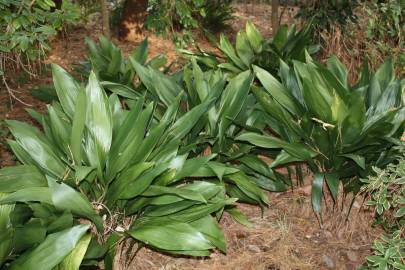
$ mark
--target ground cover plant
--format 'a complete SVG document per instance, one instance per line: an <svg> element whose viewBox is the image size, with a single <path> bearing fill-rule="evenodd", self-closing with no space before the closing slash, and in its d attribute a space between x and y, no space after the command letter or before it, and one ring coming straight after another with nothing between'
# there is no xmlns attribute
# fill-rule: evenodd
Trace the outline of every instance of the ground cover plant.
<svg viewBox="0 0 405 270"><path fill-rule="evenodd" d="M231 207L236 199L226 196L224 182L216 180L217 170L223 175L239 174L236 170L217 163L207 164L214 156L188 158L190 149L186 143L188 134L212 105L216 98L214 94L210 95L198 106L176 118L180 105L180 95L159 118L153 113L156 107L153 102L146 102L141 98L128 110L123 108L116 95L107 96L93 72L86 87L78 83L60 67L54 65L53 70L55 88L60 102L48 106L48 114L42 115L30 109L30 113L42 126L43 131L22 122L11 120L7 122L14 139L7 141L22 165L4 168L0 172L2 241L1 246L1 264L14 269L35 269L38 264L44 269L63 268L70 264L76 270L81 264L88 265L97 264L98 260L105 258L105 265L109 270L116 243L124 237L132 237L161 251L194 256L206 256L216 247L226 252L225 239L216 221L226 207L238 217L241 213ZM196 177L209 176L211 181L182 181L187 177ZM236 184L249 191L250 183L241 180ZM128 225L124 226L125 219L137 214ZM48 256L51 249L53 256Z"/></svg>
<svg viewBox="0 0 405 270"><path fill-rule="evenodd" d="M364 184L362 191L369 195L369 199L366 203L366 205L373 207L376 215L376 223L384 227L386 234L374 242L373 249L373 254L367 257L367 264L360 269L404 269L405 249L404 251L405 241L403 236L405 232L405 165L402 145L402 156L400 156L398 162L390 164L386 169L373 168L374 174L363 180Z"/></svg>
<svg viewBox="0 0 405 270"><path fill-rule="evenodd" d="M347 70L336 57L331 57L326 66L321 65L308 56L306 63L295 61L291 68L283 62L280 66L281 82L264 69L254 66L255 73L262 86L253 88L253 92L261 105L271 130L270 132L263 131L259 133L249 132L243 134L235 139L249 142L259 147L272 151L282 149L270 166L275 167L293 162L306 162L313 173L312 190L312 203L315 211L320 212L324 183L326 183L332 196L336 199L341 181L346 192L358 193L361 183L360 178L370 173L372 166L384 167L396 158L394 146L398 145L404 130L405 109L403 105L403 83L395 77L392 61L388 61L374 73L370 72L366 66L363 70L357 85L349 85Z"/></svg>
<svg viewBox="0 0 405 270"><path fill-rule="evenodd" d="M283 24L272 38L266 39L251 22L247 22L245 29L238 32L234 46L226 36L222 34L219 42L214 45L221 51L222 55L218 56L212 53L202 51L195 53L185 50L184 53L193 57L201 64L207 68L212 69L220 69L232 75L251 69L252 65L257 65L276 75L278 74L280 59L289 64L294 60L304 61L305 57L305 49L311 54L315 54L319 49L317 45L312 42L310 32L310 26L307 26L300 30L294 25L290 27Z"/></svg>

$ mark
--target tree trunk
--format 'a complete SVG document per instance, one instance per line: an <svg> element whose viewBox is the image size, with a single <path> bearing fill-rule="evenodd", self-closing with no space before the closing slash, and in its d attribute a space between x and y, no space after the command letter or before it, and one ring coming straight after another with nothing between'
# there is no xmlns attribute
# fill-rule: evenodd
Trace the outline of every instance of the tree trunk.
<svg viewBox="0 0 405 270"><path fill-rule="evenodd" d="M146 19L147 14L148 0L125 0L123 8L122 15L119 27L119 35L120 39L130 40L134 41L138 41L139 39L143 38L142 31L143 26Z"/></svg>
<svg viewBox="0 0 405 270"><path fill-rule="evenodd" d="M50 8L51 12L53 12L57 9L60 10L62 6L62 0L54 0L55 6Z"/></svg>
<svg viewBox="0 0 405 270"><path fill-rule="evenodd" d="M110 23L110 15L108 7L108 4L106 0L100 0L101 10L102 17L102 21L103 35L108 38L111 38Z"/></svg>
<svg viewBox="0 0 405 270"><path fill-rule="evenodd" d="M278 12L279 8L279 0L272 0L272 13L271 17L272 21L272 32L274 36L277 33L279 26Z"/></svg>

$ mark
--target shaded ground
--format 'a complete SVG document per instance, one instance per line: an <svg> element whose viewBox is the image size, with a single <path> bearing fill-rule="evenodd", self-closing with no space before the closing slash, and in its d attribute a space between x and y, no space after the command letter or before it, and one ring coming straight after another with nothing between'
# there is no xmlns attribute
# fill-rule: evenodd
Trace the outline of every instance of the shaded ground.
<svg viewBox="0 0 405 270"><path fill-rule="evenodd" d="M126 251L128 243L124 243L117 257L118 269L234 269L329 269L355 269L364 262L365 256L369 254L370 243L380 234L379 230L371 227L372 218L371 213L359 208L361 201L355 203L348 222L346 222L346 212L333 208L332 201L327 204L329 211L324 213L322 228L310 205L310 187L305 187L294 191L281 194L269 194L272 204L262 212L257 206L238 205L253 223L253 227L249 228L239 225L226 215L220 223L225 232L228 245L228 254L215 253L209 258L202 259L176 258L164 255L146 248L141 249L133 256L134 250ZM46 63L56 63L70 70L72 64L84 59L87 52L84 39L87 35L94 39L101 33L99 20L96 16L85 26L74 30L66 39L54 41ZM265 36L271 35L270 20L270 7L266 5L242 5L238 6L235 19L227 33L233 35L244 26L247 20L253 21ZM10 85L18 91L17 96L36 110L43 111L47 106L30 95L29 90L35 86L52 82L49 72L44 72L37 78L13 78ZM166 54L169 60L178 64L183 61L170 40L147 33L150 43L150 58L159 54ZM25 110L25 105L15 102L11 108L7 91L0 91L0 120L13 119L31 121ZM3 142L8 135L0 127L0 167L12 165L16 162ZM121 42L114 40L127 54L142 40L136 42ZM292 22L292 11L288 10L284 12L283 22ZM201 39L204 48L209 48L207 41Z"/></svg>
<svg viewBox="0 0 405 270"><path fill-rule="evenodd" d="M243 205L238 206L249 218L253 225L251 229L238 224L229 217L225 216L221 223L226 235L228 250L228 255L217 253L212 254L210 258L202 259L174 258L144 248L139 251L131 262L125 263L132 255L124 251L118 259L122 269L160 269L171 270L177 269L252 270L289 269L357 269L364 261L365 256L369 255L370 244L380 231L371 227L371 214L358 208L359 202L353 209L348 222L345 222L347 212L338 210L333 211L331 202L329 202L329 215L325 212L323 218L323 228L321 228L310 206L309 194L299 192L280 194L282 195L270 194L272 204L262 213L258 207Z"/></svg>

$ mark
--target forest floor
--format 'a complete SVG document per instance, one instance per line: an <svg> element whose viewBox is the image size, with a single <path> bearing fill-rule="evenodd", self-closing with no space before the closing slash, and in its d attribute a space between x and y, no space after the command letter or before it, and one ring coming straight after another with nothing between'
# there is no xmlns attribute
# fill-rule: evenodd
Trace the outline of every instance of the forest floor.
<svg viewBox="0 0 405 270"><path fill-rule="evenodd" d="M381 234L381 230L372 226L373 213L361 207L363 198L357 198L349 215L347 215L350 198L335 205L328 199L321 220L315 216L310 203L310 185L284 193L269 193L271 204L262 211L259 207L241 204L237 206L248 216L253 225L251 228L240 225L226 215L220 223L225 232L228 245L227 255L218 252L214 253L208 258L196 258L173 257L156 252L145 247L136 252L125 250L128 243L124 243L117 257L117 269L222 269L226 270L241 269L245 270L276 269L356 269L365 261L365 257L369 255L372 242ZM15 102L11 105L7 92L0 88L0 167L8 166L15 163L14 157L9 151L4 140L9 136L2 128L1 121L7 119L15 119L32 122L24 109L32 108L42 112L47 106L30 95L30 91L36 86L53 83L50 72L45 70L35 78L19 75L10 79L10 86L17 91L16 96L31 106ZM69 70L72 66L85 58L87 50L84 40L86 36L96 39L101 32L99 19L95 18L92 22L75 29L63 39L56 38L52 43L52 48L45 62L58 64ZM253 6L241 4L236 6L235 18L226 34L234 37L237 31L243 28L247 20L251 20L265 36L271 35L269 5L257 5ZM149 57L164 53L170 62L174 61L174 67L184 61L170 39L146 33L149 39ZM113 41L127 54L143 40L135 42ZM282 23L292 23L294 10L287 10L282 19ZM196 40L203 48L210 49L209 43L201 37ZM309 172L307 178L309 183Z"/></svg>

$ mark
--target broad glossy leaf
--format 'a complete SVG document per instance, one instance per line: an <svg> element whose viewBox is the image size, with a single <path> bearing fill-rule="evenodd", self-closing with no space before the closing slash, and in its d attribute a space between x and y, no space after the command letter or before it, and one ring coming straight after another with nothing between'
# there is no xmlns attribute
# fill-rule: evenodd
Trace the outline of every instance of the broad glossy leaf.
<svg viewBox="0 0 405 270"><path fill-rule="evenodd" d="M88 84L86 88L87 103L86 124L88 132L86 148L86 152L89 160L92 166L97 167L100 173L104 168L106 156L109 151L111 146L113 125L112 122L112 115L107 97L104 91L99 84L95 74L92 72L90 75Z"/></svg>
<svg viewBox="0 0 405 270"><path fill-rule="evenodd" d="M0 205L0 266L2 266L5 260L11 251L12 250L13 234L14 233L10 219L10 215L14 208L14 204L10 204L8 205ZM5 195L6 194L1 193L0 194L0 201Z"/></svg>
<svg viewBox="0 0 405 270"><path fill-rule="evenodd" d="M145 64L147 59L148 53L148 40L146 37L134 50L131 54L131 55L137 62L141 64Z"/></svg>
<svg viewBox="0 0 405 270"><path fill-rule="evenodd" d="M295 143L289 143L279 139L275 137L262 135L254 133L244 133L236 138L236 140L247 141L257 146L265 148L274 149L281 148L285 150L292 155L300 159L304 160L308 160L317 155L317 153L305 146L301 144Z"/></svg>
<svg viewBox="0 0 405 270"><path fill-rule="evenodd" d="M251 179L242 172L238 172L238 173L227 175L226 178L227 179L235 184L240 190L244 192L247 196L256 201L256 203L260 203L269 204L269 200L266 193L259 188Z"/></svg>
<svg viewBox="0 0 405 270"><path fill-rule="evenodd" d="M207 202L203 196L199 193L194 191L185 189L181 189L177 187L165 187L161 186L151 185L149 188L142 193L142 196L151 197L163 195L175 195L188 200L192 200L201 202L205 203Z"/></svg>
<svg viewBox="0 0 405 270"><path fill-rule="evenodd" d="M219 113L219 118L220 120L218 128L218 134L220 147L223 147L223 142L225 134L232 121L236 119L247 99L253 79L253 77L250 71L246 71L237 75L236 77L232 79L224 90L220 104Z"/></svg>
<svg viewBox="0 0 405 270"><path fill-rule="evenodd" d="M131 164L131 159L136 153L139 148L142 141L146 133L147 127L149 123L152 116L154 106L153 102L147 105L145 110L139 113L137 108L133 108L125 120L121 128L122 128L114 139L113 145L109 159L108 169L110 170L108 179L109 180L119 172Z"/></svg>
<svg viewBox="0 0 405 270"><path fill-rule="evenodd" d="M63 261L53 270L79 270L83 259L86 252L91 239L91 234L85 234L80 240L77 244L75 248L71 251L69 255L64 258Z"/></svg>
<svg viewBox="0 0 405 270"><path fill-rule="evenodd" d="M70 139L70 147L72 155L76 165L81 165L82 161L82 142L86 119L86 110L87 112L86 105L87 107L86 101L86 97L85 92L82 90L78 92L76 100L75 109L72 121L72 127Z"/></svg>
<svg viewBox="0 0 405 270"><path fill-rule="evenodd" d="M365 157L360 155L352 154L344 154L340 156L342 156L348 158L352 160L360 167L364 170L366 169L365 166Z"/></svg>
<svg viewBox="0 0 405 270"><path fill-rule="evenodd" d="M42 202L50 204L52 204L51 192L50 191L48 187L28 187L30 188L19 189L19 190L9 194L0 198L0 204L11 204L17 202L26 202L35 201Z"/></svg>
<svg viewBox="0 0 405 270"><path fill-rule="evenodd" d="M4 192L6 193L18 191L18 190L31 187L46 187L47 185L45 177L41 174L35 166L27 165L21 165L19 166L7 167L0 169L0 193Z"/></svg>
<svg viewBox="0 0 405 270"><path fill-rule="evenodd" d="M116 178L114 182L112 182L107 194L107 200L112 202L116 201L119 197L128 187L130 183L134 181L144 172L150 168L155 164L151 162L142 162L144 163L139 163L132 166L123 172L122 172L120 176Z"/></svg>
<svg viewBox="0 0 405 270"><path fill-rule="evenodd" d="M75 110L76 98L80 88L79 84L73 79L71 75L67 73L64 69L59 66L55 64L52 64L52 71L54 86L60 102L65 112L71 117L73 116Z"/></svg>
<svg viewBox="0 0 405 270"><path fill-rule="evenodd" d="M243 62L236 54L235 50L230 42L227 37L223 34L221 34L220 39L220 43L219 47L224 54L239 68L243 70L247 69L248 68Z"/></svg>
<svg viewBox="0 0 405 270"><path fill-rule="evenodd" d="M43 171L48 172L53 175L60 178L64 175L67 168L58 157L57 153L53 149L52 144L41 134L39 130L29 125L22 122L12 120L8 120L7 123L13 135L20 146L22 147L32 160L34 160Z"/></svg>
<svg viewBox="0 0 405 270"><path fill-rule="evenodd" d="M46 230L38 219L27 223L23 226L19 226L15 228L15 232L14 236L13 243L14 252L18 253L26 249L30 248L43 242L46 236L47 231Z"/></svg>
<svg viewBox="0 0 405 270"><path fill-rule="evenodd" d="M335 55L330 56L327 61L327 66L330 71L336 76L342 84L343 85L347 88L348 86L348 72L346 68L339 60Z"/></svg>
<svg viewBox="0 0 405 270"><path fill-rule="evenodd" d="M214 218L208 215L201 219L191 222L190 225L195 228L199 231L214 245L223 252L226 253L226 243L224 234L217 222Z"/></svg>
<svg viewBox="0 0 405 270"><path fill-rule="evenodd" d="M319 213L321 212L322 198L323 194L324 174L320 173L315 173L312 183L312 192L311 190L312 198L312 206L315 212Z"/></svg>
<svg viewBox="0 0 405 270"><path fill-rule="evenodd" d="M275 78L271 74L265 70L257 66L253 66L255 74L263 86L270 95L290 112L295 115L299 115L302 111L299 105L292 94Z"/></svg>
<svg viewBox="0 0 405 270"><path fill-rule="evenodd" d="M108 90L122 97L127 98L134 100L137 100L141 95L133 89L131 87L118 83L107 81L104 81L100 82L100 84L103 88Z"/></svg>
<svg viewBox="0 0 405 270"><path fill-rule="evenodd" d="M237 54L242 61L246 66L250 68L251 63L254 56L254 53L251 47L247 37L246 33L242 32L238 32L236 39L236 50Z"/></svg>
<svg viewBox="0 0 405 270"><path fill-rule="evenodd" d="M253 225L241 211L236 207L231 207L233 208L226 209L226 212L230 214L233 219L242 225L243 225L250 228L254 226Z"/></svg>
<svg viewBox="0 0 405 270"><path fill-rule="evenodd" d="M333 198L336 203L338 193L339 191L339 186L340 182L339 175L336 173L326 173L325 176L326 181Z"/></svg>
<svg viewBox="0 0 405 270"><path fill-rule="evenodd" d="M154 225L145 224L132 229L128 233L134 238L157 248L169 251L193 251L208 250L215 247L203 234L187 223L173 223L159 225L152 224Z"/></svg>
<svg viewBox="0 0 405 270"><path fill-rule="evenodd" d="M68 210L75 214L89 219L94 222L99 230L102 229L102 220L94 210L87 198L82 194L76 191L69 186L63 183L58 184L55 180L48 177L48 183L53 205L58 209L63 210Z"/></svg>
<svg viewBox="0 0 405 270"><path fill-rule="evenodd" d="M10 269L13 270L36 270L40 264L42 270L51 270L61 262L73 250L82 237L90 227L89 225L78 225L63 231L51 234L46 237L45 241L35 248L22 256L21 256L11 264Z"/></svg>
<svg viewBox="0 0 405 270"><path fill-rule="evenodd" d="M144 173L135 179L134 179L127 184L122 192L118 194L118 198L121 199L128 199L133 198L143 193L151 184L155 178L164 172L168 168L168 164L159 164Z"/></svg>
<svg viewBox="0 0 405 270"><path fill-rule="evenodd" d="M261 53L263 46L264 40L261 34L253 24L249 21L246 24L246 34L247 36L251 46L256 53Z"/></svg>

